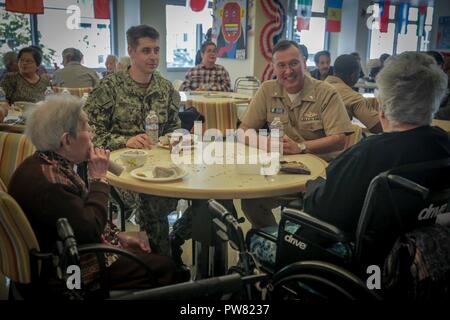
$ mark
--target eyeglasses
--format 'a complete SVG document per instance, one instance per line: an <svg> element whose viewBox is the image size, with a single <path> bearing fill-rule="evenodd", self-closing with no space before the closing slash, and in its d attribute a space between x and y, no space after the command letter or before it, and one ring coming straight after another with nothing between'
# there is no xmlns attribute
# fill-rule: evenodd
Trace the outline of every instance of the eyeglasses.
<svg viewBox="0 0 450 320"><path fill-rule="evenodd" d="M275 68L281 71L283 71L287 70L288 66L290 69L294 69L297 68L300 64L301 62L298 60L292 60L287 64L283 63L279 63L275 64Z"/></svg>

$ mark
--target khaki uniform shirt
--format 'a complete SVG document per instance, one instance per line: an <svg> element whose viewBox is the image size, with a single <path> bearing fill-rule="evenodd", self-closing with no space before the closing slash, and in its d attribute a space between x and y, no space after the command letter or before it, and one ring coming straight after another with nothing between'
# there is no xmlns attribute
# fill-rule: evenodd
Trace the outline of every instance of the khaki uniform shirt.
<svg viewBox="0 0 450 320"><path fill-rule="evenodd" d="M96 87L99 82L99 78L95 70L89 68L82 65L78 62L72 61L67 64L63 69L56 70L54 73L53 84L57 86L72 88Z"/></svg>
<svg viewBox="0 0 450 320"><path fill-rule="evenodd" d="M124 148L128 139L139 134L145 133L145 119L151 110L155 111L159 119L159 132L160 136L180 128L180 120L178 114L180 99L179 93L174 88L170 81L166 80L155 70L151 81L147 88L140 87L131 77L128 70L117 72L102 80L100 84L89 96L84 109L88 115L90 124L95 126L94 144L113 150Z"/></svg>
<svg viewBox="0 0 450 320"><path fill-rule="evenodd" d="M360 94L356 92L339 78L335 76L328 76L325 81L335 87L342 99L347 110L348 114L351 120L354 116L369 129L373 128L379 121L377 109L373 106L377 99L367 99Z"/></svg>
<svg viewBox="0 0 450 320"><path fill-rule="evenodd" d="M279 117L284 125L284 133L296 142L301 142L307 140L313 140L332 135L352 133L353 131L349 118L342 101L336 90L330 85L324 82L313 79L308 76L305 76L304 86L296 100L292 103L285 89L275 80L269 80L264 82L252 100L246 113L242 120L243 124L250 128L259 129L266 123L270 124L275 117Z"/></svg>

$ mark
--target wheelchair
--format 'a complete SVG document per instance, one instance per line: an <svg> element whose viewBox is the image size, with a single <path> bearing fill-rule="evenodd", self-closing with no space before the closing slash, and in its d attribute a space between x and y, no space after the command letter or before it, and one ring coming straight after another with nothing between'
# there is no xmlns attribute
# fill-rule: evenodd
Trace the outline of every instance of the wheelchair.
<svg viewBox="0 0 450 320"><path fill-rule="evenodd" d="M448 299L450 290L450 230L442 225L450 226L450 214L445 211L449 208L450 194L450 158L427 162L407 165L381 173L370 182L355 233L349 234L332 225L288 205L282 212L278 230L250 230L245 238L236 218L216 201L210 199L209 208L215 215L213 222L216 228L218 238L229 243L232 248L238 251L239 257L237 265L230 268L228 275L208 279L138 292L122 297L126 299L157 299L168 297L173 299L194 298L208 298L258 300L296 300L302 302L341 301L374 301L396 299L419 300L422 296L426 299ZM444 235L437 244L432 238L434 248L439 248L440 256L434 256L421 247L416 248L436 259L429 261L428 267L439 261L440 269L433 279L426 279L428 289L434 289L419 296L413 282L398 281L396 286L387 285L396 277L406 279L405 275L411 268L412 258L408 256L398 268L403 274L390 274L384 269L386 257L396 255L391 250L396 243L403 244L408 234L425 232L438 226ZM367 272L371 266L378 266L383 272L380 286L369 286L369 276ZM262 254L271 251L272 255Z"/></svg>
<svg viewBox="0 0 450 320"><path fill-rule="evenodd" d="M428 299L448 299L450 291L450 230L442 225L450 226L450 213L446 213L450 200L450 159L407 165L381 173L370 182L355 234L347 234L336 227L288 205L282 212L281 220L277 231L259 230L250 230L245 238L237 218L215 200L209 200L209 209L214 215L213 221L218 239L227 243L238 252L238 263L229 269L226 275L152 289L132 292L116 298L126 300L180 299L293 300L303 302L340 301L376 301L402 298L415 300L421 297ZM435 278L427 280L428 293L418 296L416 288L406 281L397 281L395 286L384 285L398 274L383 273L383 286L369 289L367 269L371 266L377 266L382 270L387 256L392 256L392 247L399 241L402 245L408 233L421 232L438 225L444 237L440 239L441 243L433 243L439 250L439 274L433 271ZM396 268L404 271L411 269L411 260L408 256L404 263ZM431 260L428 266L432 266L436 261ZM272 251L272 256L262 254ZM408 278L401 274L402 279ZM418 250L425 249L419 246Z"/></svg>
<svg viewBox="0 0 450 320"><path fill-rule="evenodd" d="M272 297L277 298L293 298L303 300L337 298L330 295L338 292L338 297L362 299L389 299L400 296L409 300L415 300L421 297L428 299L450 297L450 213L448 213L450 197L450 159L433 161L407 165L381 173L371 181L365 198L355 235L347 234L336 227L288 205L283 210L278 230L251 230L247 235L246 242L250 252L259 258L261 269L272 275ZM412 257L392 257L391 249L397 241L404 241L407 234L411 232L422 232L436 224L447 226L441 228L444 238L440 239L441 243L431 243L429 247L439 248L440 256L436 258L441 266L440 274L433 279L426 279L428 288L434 288L433 292L429 291L419 296L407 274L412 262ZM382 275L383 284L378 290L370 291L367 285L371 266L377 266L384 271ZM385 260L390 255L393 261L403 261L403 265L395 266L404 273L394 274L386 272ZM405 281L397 281L394 276L400 276ZM398 286L388 286L389 282L396 283ZM274 253L268 256L267 251ZM433 259L428 266L432 266Z"/></svg>

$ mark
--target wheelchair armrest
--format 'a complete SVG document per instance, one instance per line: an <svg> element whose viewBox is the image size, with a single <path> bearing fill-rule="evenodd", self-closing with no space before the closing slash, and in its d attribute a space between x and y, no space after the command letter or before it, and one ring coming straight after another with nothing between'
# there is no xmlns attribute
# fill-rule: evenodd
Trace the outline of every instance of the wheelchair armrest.
<svg viewBox="0 0 450 320"><path fill-rule="evenodd" d="M306 224L320 232L326 234L330 237L335 241L340 242L350 242L350 237L344 232L340 230L340 229L333 225L316 218L302 211L296 209L290 208L285 208L282 213L282 215L286 216L291 219L295 221L301 222L301 224Z"/></svg>

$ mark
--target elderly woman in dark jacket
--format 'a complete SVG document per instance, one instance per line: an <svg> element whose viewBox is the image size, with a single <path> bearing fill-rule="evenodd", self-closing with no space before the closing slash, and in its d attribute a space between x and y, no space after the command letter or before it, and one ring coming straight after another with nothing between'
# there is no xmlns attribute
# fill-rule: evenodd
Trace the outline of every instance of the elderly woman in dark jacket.
<svg viewBox="0 0 450 320"><path fill-rule="evenodd" d="M37 237L41 250L50 252L58 238L56 227L56 223L59 218L66 218L73 228L78 244L97 243L104 243L129 249L139 256L153 270L152 279L145 277L145 272L129 260L110 255L106 260L107 270L112 288L144 288L170 284L174 281L175 266L169 258L150 253L149 246L137 238L120 232L107 218L109 188L106 176L109 159L109 151L93 147L91 142L92 134L86 113L82 109L82 103L78 98L68 95L49 97L27 120L27 134L36 148L36 153L25 160L16 170L9 186L9 191L23 209L29 220ZM88 160L88 170L90 182L88 187L74 170L74 165ZM50 279L53 275L51 266L44 266L42 273ZM82 278L87 272L82 263ZM87 260L82 258L82 262Z"/></svg>

